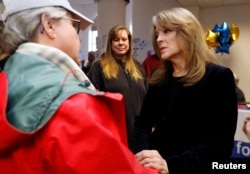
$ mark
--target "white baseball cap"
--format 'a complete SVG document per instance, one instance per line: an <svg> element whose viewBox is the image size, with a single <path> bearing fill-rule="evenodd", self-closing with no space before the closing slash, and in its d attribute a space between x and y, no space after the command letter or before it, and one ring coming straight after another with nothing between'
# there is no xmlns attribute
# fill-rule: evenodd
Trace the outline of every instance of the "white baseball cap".
<svg viewBox="0 0 250 174"><path fill-rule="evenodd" d="M83 30L89 26L91 24L93 24L93 21L89 19L88 18L72 8L68 0L3 0L3 2L5 9L4 13L5 17L6 20L7 18L7 17L13 14L21 11L28 10L33 8L37 8L51 6L57 6L62 7L75 15L80 18L81 24L80 28Z"/></svg>

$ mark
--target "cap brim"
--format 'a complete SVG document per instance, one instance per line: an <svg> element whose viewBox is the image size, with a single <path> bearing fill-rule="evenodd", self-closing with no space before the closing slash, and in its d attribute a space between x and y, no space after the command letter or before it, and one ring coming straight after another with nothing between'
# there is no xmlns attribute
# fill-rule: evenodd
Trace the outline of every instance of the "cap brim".
<svg viewBox="0 0 250 174"><path fill-rule="evenodd" d="M94 22L85 16L73 9L67 9L74 14L81 22L80 29L83 30L84 30L89 26L94 23Z"/></svg>

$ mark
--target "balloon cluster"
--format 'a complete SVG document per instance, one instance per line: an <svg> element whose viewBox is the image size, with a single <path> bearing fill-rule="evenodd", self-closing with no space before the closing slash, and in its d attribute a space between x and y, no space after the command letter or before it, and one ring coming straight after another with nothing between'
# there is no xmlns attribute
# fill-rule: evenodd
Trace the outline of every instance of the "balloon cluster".
<svg viewBox="0 0 250 174"><path fill-rule="evenodd" d="M206 31L206 41L209 47L214 47L216 52L217 53L222 52L220 53L225 53L229 54L229 49L232 44L236 41L239 36L239 27L235 24L231 24L229 28L229 25L225 22L223 22L222 25L218 25L216 24L213 29L214 30L210 30L210 29Z"/></svg>

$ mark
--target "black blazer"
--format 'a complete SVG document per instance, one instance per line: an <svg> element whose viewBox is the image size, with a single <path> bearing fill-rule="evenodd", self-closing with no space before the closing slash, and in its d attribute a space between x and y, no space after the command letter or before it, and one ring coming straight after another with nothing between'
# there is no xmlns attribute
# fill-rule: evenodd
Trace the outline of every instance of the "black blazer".
<svg viewBox="0 0 250 174"><path fill-rule="evenodd" d="M203 78L196 85L189 87L183 87L181 83L171 75L167 78L162 86L151 86L148 91L140 115L136 120L133 135L135 140L133 144L133 152L135 153L143 149L156 149L166 160L171 174L183 173L194 174L201 174L211 171L211 161L215 161L219 159L229 159L233 148L234 136L236 129L238 112L237 111L237 102L235 90L235 85L233 73L229 68L209 63L206 67L206 72ZM151 133L153 125L155 128L155 132Z"/></svg>

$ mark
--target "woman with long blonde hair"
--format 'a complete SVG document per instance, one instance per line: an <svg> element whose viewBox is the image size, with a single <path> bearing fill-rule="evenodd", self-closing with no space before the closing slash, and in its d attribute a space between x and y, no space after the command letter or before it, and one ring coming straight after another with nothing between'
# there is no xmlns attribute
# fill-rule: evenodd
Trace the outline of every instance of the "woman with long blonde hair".
<svg viewBox="0 0 250 174"><path fill-rule="evenodd" d="M132 149L141 163L145 166L151 166L156 163L163 167L161 173L180 174L188 173L191 174L203 174L212 173L211 162L219 160L229 160L233 149L237 118L237 104L234 77L230 68L221 65L217 59L213 51L209 49L205 39L205 34L199 21L191 12L184 8L178 7L161 11L154 16L152 20L154 30L153 35L156 52L159 52L162 64L161 68L156 70L149 82L149 88L140 115L135 122L134 137L135 141ZM152 127L155 127L152 133Z"/></svg>
<svg viewBox="0 0 250 174"><path fill-rule="evenodd" d="M132 36L129 30L125 26L121 25L116 25L110 29L107 39L105 53L103 53L99 60L96 61L92 66L88 74L90 79L96 88L103 91L116 92L123 94L125 101L126 114L127 132L129 145L132 143L131 134L133 127L135 119L139 114L144 97L146 93L147 87L146 77L145 72L143 68L140 63L133 57L132 48Z"/></svg>

